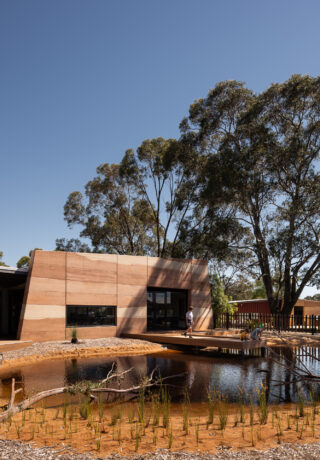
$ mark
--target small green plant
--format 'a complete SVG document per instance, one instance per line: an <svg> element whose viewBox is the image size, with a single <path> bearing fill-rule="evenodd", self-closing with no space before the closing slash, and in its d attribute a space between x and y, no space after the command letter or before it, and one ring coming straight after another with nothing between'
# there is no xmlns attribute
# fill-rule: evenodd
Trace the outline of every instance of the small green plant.
<svg viewBox="0 0 320 460"><path fill-rule="evenodd" d="M195 426L195 431L196 443L198 447L199 441L199 429L200 421L199 419Z"/></svg>
<svg viewBox="0 0 320 460"><path fill-rule="evenodd" d="M71 335L71 343L76 344L78 343L77 332L77 328L72 328Z"/></svg>
<svg viewBox="0 0 320 460"><path fill-rule="evenodd" d="M244 396L243 391L240 387L238 390L239 409L240 419L240 423L244 423L245 421L244 404Z"/></svg>
<svg viewBox="0 0 320 460"><path fill-rule="evenodd" d="M291 428L291 422L290 415L291 414L287 413L287 429L290 430Z"/></svg>
<svg viewBox="0 0 320 460"><path fill-rule="evenodd" d="M281 422L281 418L278 414L277 419L277 430L279 434L279 436L282 436L283 435L283 431Z"/></svg>
<svg viewBox="0 0 320 460"><path fill-rule="evenodd" d="M257 429L257 438L260 442L261 438L261 427L258 431Z"/></svg>
<svg viewBox="0 0 320 460"><path fill-rule="evenodd" d="M118 430L118 442L119 446L121 446L122 438L122 426L121 421L119 421Z"/></svg>
<svg viewBox="0 0 320 460"><path fill-rule="evenodd" d="M251 428L251 443L252 447L255 447L256 443L253 430L252 425Z"/></svg>
<svg viewBox="0 0 320 460"><path fill-rule="evenodd" d="M170 420L170 413L171 407L170 396L168 392L167 387L162 387L162 412L163 426L164 428L168 428Z"/></svg>
<svg viewBox="0 0 320 460"><path fill-rule="evenodd" d="M113 407L111 413L111 417L110 424L111 426L115 426L118 420L122 418L122 414L120 409L118 405L117 405Z"/></svg>
<svg viewBox="0 0 320 460"><path fill-rule="evenodd" d="M168 435L168 448L171 449L173 442L173 435L171 423L170 425Z"/></svg>
<svg viewBox="0 0 320 460"><path fill-rule="evenodd" d="M300 388L298 395L298 401L299 413L299 417L304 417L304 415L305 399L302 391Z"/></svg>
<svg viewBox="0 0 320 460"><path fill-rule="evenodd" d="M312 437L315 437L315 420L316 419L312 418L311 425Z"/></svg>
<svg viewBox="0 0 320 460"><path fill-rule="evenodd" d="M96 439L96 449L99 453L101 449L101 437L100 437Z"/></svg>
<svg viewBox="0 0 320 460"><path fill-rule="evenodd" d="M214 416L214 409L216 397L215 391L209 388L207 393L208 397L208 418L207 425L209 425L213 424Z"/></svg>
<svg viewBox="0 0 320 460"><path fill-rule="evenodd" d="M68 409L66 404L64 401L63 410L63 419L65 423L66 421L67 415L67 411Z"/></svg>
<svg viewBox="0 0 320 460"><path fill-rule="evenodd" d="M70 409L69 417L69 421L72 422L74 418L74 414L75 410L73 406L71 406Z"/></svg>
<svg viewBox="0 0 320 460"><path fill-rule="evenodd" d="M87 402L85 403L79 407L79 413L82 419L88 419L89 411L88 403Z"/></svg>
<svg viewBox="0 0 320 460"><path fill-rule="evenodd" d="M261 385L259 389L257 390L259 409L259 414L260 424L266 424L268 419L268 411L267 396L266 387L265 385Z"/></svg>
<svg viewBox="0 0 320 460"><path fill-rule="evenodd" d="M143 427L145 424L145 387L142 385L139 391L138 410L139 421Z"/></svg>
<svg viewBox="0 0 320 460"><path fill-rule="evenodd" d="M18 439L20 439L20 435L21 431L20 426L16 423L14 423L15 428Z"/></svg>
<svg viewBox="0 0 320 460"><path fill-rule="evenodd" d="M26 413L27 412L23 411L22 416L22 426L25 426L26 418Z"/></svg>
<svg viewBox="0 0 320 460"><path fill-rule="evenodd" d="M254 424L254 408L253 399L254 398L250 397L249 413L250 421L250 426L253 426Z"/></svg>
<svg viewBox="0 0 320 460"><path fill-rule="evenodd" d="M185 435L188 435L189 431L189 417L190 401L189 394L187 389L185 389L184 397L183 410L183 430L185 433Z"/></svg>
<svg viewBox="0 0 320 460"><path fill-rule="evenodd" d="M138 425L136 422L135 437L135 451L137 452L139 448L141 440L141 434L139 428L138 429Z"/></svg>
<svg viewBox="0 0 320 460"><path fill-rule="evenodd" d="M128 423L131 425L133 423L134 419L134 412L131 410L127 412Z"/></svg>
<svg viewBox="0 0 320 460"><path fill-rule="evenodd" d="M104 408L103 401L101 395L99 395L99 407L98 405L99 413L99 421L101 422L103 420L104 412Z"/></svg>
<svg viewBox="0 0 320 460"><path fill-rule="evenodd" d="M153 428L153 443L156 447L157 444L158 438L158 428L159 427L155 426Z"/></svg>
<svg viewBox="0 0 320 460"><path fill-rule="evenodd" d="M153 422L152 420L153 426L158 426L160 421L160 398L158 394L152 396L152 410Z"/></svg>
<svg viewBox="0 0 320 460"><path fill-rule="evenodd" d="M303 436L304 428L304 421L302 421L302 422L299 435L298 438L301 440Z"/></svg>
<svg viewBox="0 0 320 460"><path fill-rule="evenodd" d="M220 394L218 398L217 410L218 412L219 424L220 430L224 430L227 424L228 418L228 410L227 399L224 395Z"/></svg>

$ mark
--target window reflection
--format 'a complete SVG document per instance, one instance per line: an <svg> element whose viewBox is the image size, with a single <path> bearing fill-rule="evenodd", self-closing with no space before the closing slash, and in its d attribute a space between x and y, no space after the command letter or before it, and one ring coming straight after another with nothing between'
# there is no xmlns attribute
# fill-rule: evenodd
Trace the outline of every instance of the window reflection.
<svg viewBox="0 0 320 460"><path fill-rule="evenodd" d="M185 329L185 316L187 309L188 302L187 301L187 290L152 288L148 288L147 300L148 298L147 307L147 324L148 330L170 330Z"/></svg>
<svg viewBox="0 0 320 460"><path fill-rule="evenodd" d="M83 327L112 325L116 325L116 306L69 306L69 304L66 308L66 322L67 327Z"/></svg>

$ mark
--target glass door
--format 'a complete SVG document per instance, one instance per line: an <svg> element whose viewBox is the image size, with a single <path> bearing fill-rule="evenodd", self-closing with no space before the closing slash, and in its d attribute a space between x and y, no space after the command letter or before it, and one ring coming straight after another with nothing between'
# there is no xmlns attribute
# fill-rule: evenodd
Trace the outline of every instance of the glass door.
<svg viewBox="0 0 320 460"><path fill-rule="evenodd" d="M187 310L188 300L186 290L152 288L148 288L147 297L147 330L178 330L185 329L185 315Z"/></svg>

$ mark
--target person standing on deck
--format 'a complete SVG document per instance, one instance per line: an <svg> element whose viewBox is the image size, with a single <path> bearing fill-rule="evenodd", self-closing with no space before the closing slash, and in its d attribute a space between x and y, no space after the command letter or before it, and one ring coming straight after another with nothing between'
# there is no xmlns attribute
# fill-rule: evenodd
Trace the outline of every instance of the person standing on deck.
<svg viewBox="0 0 320 460"><path fill-rule="evenodd" d="M192 337L191 333L192 335L193 317L193 308L194 307L190 306L186 314L186 323L187 329L184 334L185 336L188 334L189 334L189 338L193 338Z"/></svg>

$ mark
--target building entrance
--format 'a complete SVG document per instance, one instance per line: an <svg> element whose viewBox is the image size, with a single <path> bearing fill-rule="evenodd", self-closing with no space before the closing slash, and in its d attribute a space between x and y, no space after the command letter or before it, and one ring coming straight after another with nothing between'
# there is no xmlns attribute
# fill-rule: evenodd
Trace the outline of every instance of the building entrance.
<svg viewBox="0 0 320 460"><path fill-rule="evenodd" d="M8 268L10 267L0 267L0 339L17 339L19 321L22 305L27 272Z"/></svg>
<svg viewBox="0 0 320 460"><path fill-rule="evenodd" d="M186 328L185 317L188 304L188 291L176 289L167 289L153 288L149 287L147 291L147 328L149 331L154 330L180 330Z"/></svg>

